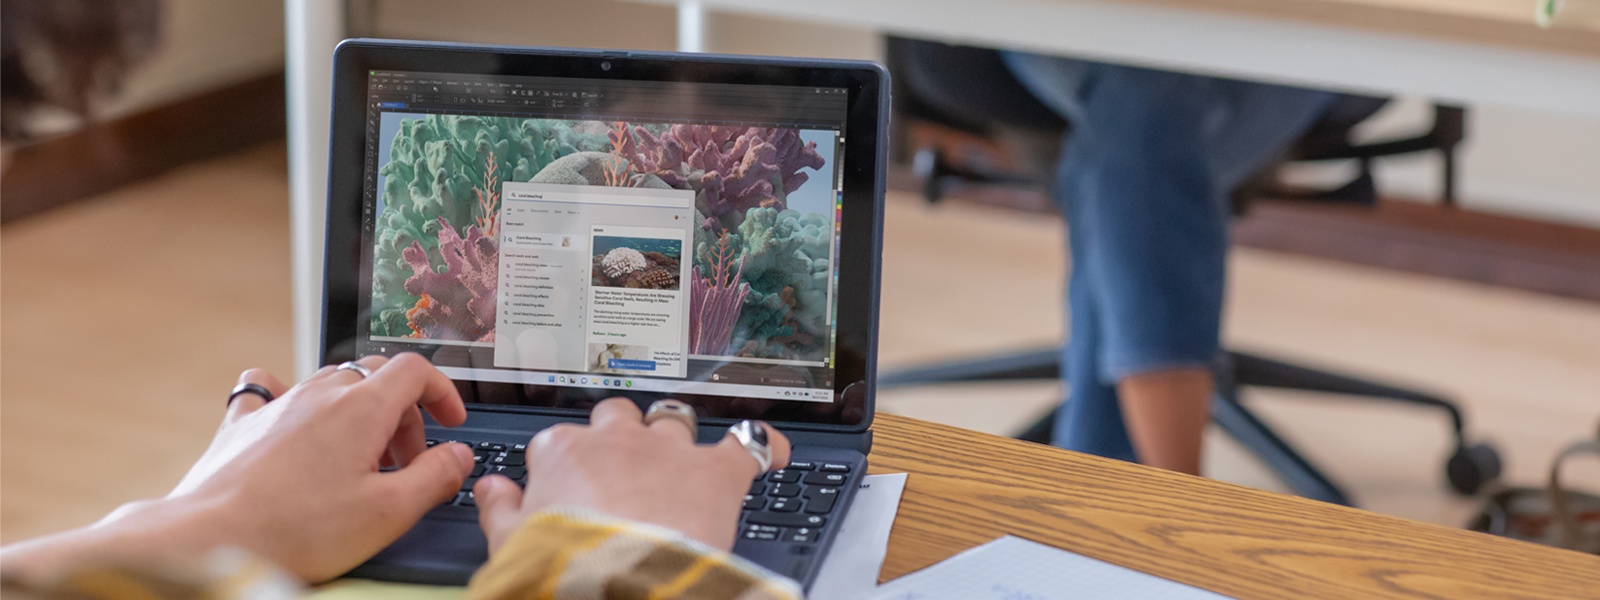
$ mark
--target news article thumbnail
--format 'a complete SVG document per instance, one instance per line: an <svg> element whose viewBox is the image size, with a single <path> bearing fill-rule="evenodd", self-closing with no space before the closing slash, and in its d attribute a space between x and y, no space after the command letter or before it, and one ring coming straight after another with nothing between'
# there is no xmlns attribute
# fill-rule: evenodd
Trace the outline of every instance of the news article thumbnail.
<svg viewBox="0 0 1600 600"><path fill-rule="evenodd" d="M669 254L665 249L618 246L638 253L620 252L613 263L640 267L593 285L684 291L691 294L689 354L819 360L830 355L831 309L829 305L835 200L832 184L835 131L634 122L617 122L384 112L380 121L380 171L369 323L371 336L494 343L500 236L498 225L503 182L527 182L566 185L674 188L696 192L692 244ZM670 271L659 260L690 261L691 282L669 281L655 267Z"/></svg>
<svg viewBox="0 0 1600 600"><path fill-rule="evenodd" d="M603 287L644 289L677 291L680 285L680 264L683 242L675 239L602 236L594 236L593 241L594 250L591 285Z"/></svg>

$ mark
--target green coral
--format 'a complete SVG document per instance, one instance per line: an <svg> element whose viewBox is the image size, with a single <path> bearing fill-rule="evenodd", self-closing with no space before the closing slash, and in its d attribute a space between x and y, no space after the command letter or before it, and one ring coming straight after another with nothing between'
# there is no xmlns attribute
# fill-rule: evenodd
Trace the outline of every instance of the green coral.
<svg viewBox="0 0 1600 600"><path fill-rule="evenodd" d="M392 144L389 160L379 171L385 178L382 193L383 212L377 218L371 318L371 335L404 336L412 333L404 312L415 305L419 298L405 291L404 282L414 273L400 254L415 241L423 247L436 269L444 265L438 249L440 217L461 232L474 222L477 197L473 188L483 186L491 155L498 164L498 171L505 181L526 182L557 158L578 152L604 150L608 146L603 124L559 120L449 115L431 115L403 119ZM599 130L598 135L577 130Z"/></svg>
<svg viewBox="0 0 1600 600"><path fill-rule="evenodd" d="M747 211L737 230L726 232L744 265L744 281L750 285L751 292L746 298L736 325L730 350L764 358L819 359L827 356L827 293L830 275L829 252L832 238L827 217L819 214L769 208L754 208ZM704 272L712 266L707 241L696 243L695 261ZM715 236L697 233L697 240L709 240Z"/></svg>

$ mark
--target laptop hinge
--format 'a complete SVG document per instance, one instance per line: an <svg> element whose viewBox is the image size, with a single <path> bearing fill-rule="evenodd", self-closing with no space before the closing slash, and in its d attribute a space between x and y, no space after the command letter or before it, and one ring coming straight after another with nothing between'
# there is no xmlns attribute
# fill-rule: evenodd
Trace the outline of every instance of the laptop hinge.
<svg viewBox="0 0 1600 600"><path fill-rule="evenodd" d="M801 431L785 432L793 445L816 446L853 449L865 454L870 454L872 443L872 430L861 433L842 433Z"/></svg>

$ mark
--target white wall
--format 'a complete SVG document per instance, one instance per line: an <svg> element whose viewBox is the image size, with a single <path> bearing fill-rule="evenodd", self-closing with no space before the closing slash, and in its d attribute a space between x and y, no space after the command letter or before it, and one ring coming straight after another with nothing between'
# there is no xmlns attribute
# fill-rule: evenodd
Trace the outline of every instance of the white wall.
<svg viewBox="0 0 1600 600"><path fill-rule="evenodd" d="M277 70L282 68L284 52L282 2L278 0L163 0L162 35L158 48L130 74L121 93L98 106L96 117L103 120L113 119ZM62 133L81 126L77 119L63 114L46 113L39 116L38 126L43 134Z"/></svg>
<svg viewBox="0 0 1600 600"><path fill-rule="evenodd" d="M1469 108L1466 138L1459 155L1460 195L1462 207L1481 211L1600 227L1600 120L1589 119L1492 106ZM1377 178L1382 192L1401 197L1428 199L1438 198L1441 163L1433 154L1423 157L1384 160L1378 164ZM1429 105L1421 99L1407 98L1396 103L1369 129L1378 130L1404 124L1419 128L1431 117Z"/></svg>
<svg viewBox="0 0 1600 600"><path fill-rule="evenodd" d="M163 103L273 71L282 67L284 54L282 2L278 0L164 0L163 42L161 47L128 83L120 98L109 107L111 113L120 114Z"/></svg>

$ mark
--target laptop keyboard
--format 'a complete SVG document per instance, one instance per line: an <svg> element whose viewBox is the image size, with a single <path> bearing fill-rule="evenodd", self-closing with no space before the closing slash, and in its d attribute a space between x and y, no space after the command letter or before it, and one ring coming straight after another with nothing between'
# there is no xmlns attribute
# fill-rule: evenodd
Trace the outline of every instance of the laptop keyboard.
<svg viewBox="0 0 1600 600"><path fill-rule="evenodd" d="M827 527L843 486L850 481L851 464L795 460L783 469L770 472L752 482L744 501L739 536L746 541L779 541L794 544L811 544L820 540L823 529ZM454 441L473 447L476 464L470 475L463 482L457 495L440 506L443 512L475 511L475 499L471 490L480 477L492 474L504 475L525 487L527 474L524 462L526 445L442 439L427 439L427 447Z"/></svg>
<svg viewBox="0 0 1600 600"><path fill-rule="evenodd" d="M777 541L802 544L818 542L822 531L828 524L842 488L850 479L851 465L845 463L792 461L786 468L770 472L753 482L745 499L741 521L740 537L746 540Z"/></svg>

